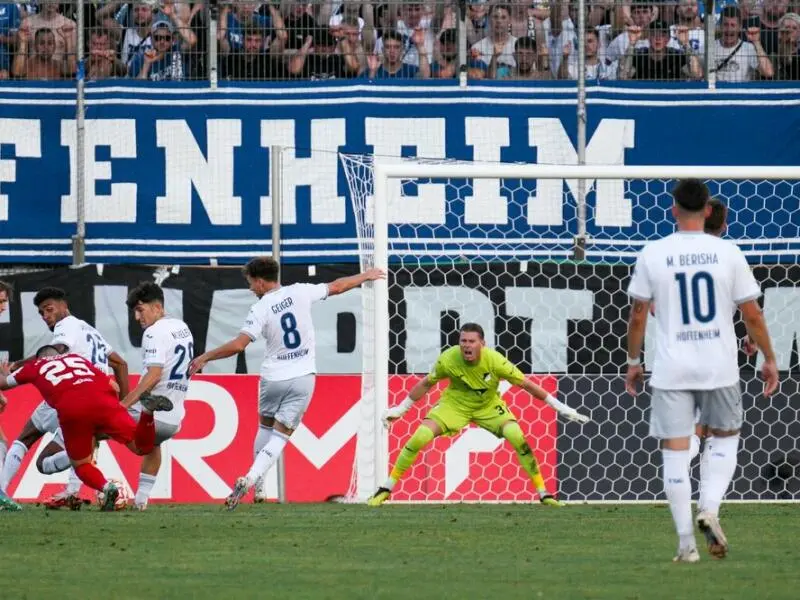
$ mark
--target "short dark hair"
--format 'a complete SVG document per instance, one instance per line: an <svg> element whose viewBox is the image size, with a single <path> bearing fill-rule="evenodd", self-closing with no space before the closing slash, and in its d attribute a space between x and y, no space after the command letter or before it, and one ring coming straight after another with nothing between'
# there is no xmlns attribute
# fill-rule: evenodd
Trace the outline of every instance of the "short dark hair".
<svg viewBox="0 0 800 600"><path fill-rule="evenodd" d="M266 35L263 29L252 24L248 24L243 27L241 31L242 39L249 36L259 36L263 38Z"/></svg>
<svg viewBox="0 0 800 600"><path fill-rule="evenodd" d="M47 356L53 356L58 355L63 353L55 346L53 345L44 345L37 350L36 354L36 358L41 358Z"/></svg>
<svg viewBox="0 0 800 600"><path fill-rule="evenodd" d="M510 4L500 3L492 6L490 10L490 14L494 14L497 10L503 10L507 12L509 14L511 13Z"/></svg>
<svg viewBox="0 0 800 600"><path fill-rule="evenodd" d="M707 185L698 179L691 178L680 180L674 188L672 193L676 204L685 210L691 212L698 212L704 209L710 198L710 194Z"/></svg>
<svg viewBox="0 0 800 600"><path fill-rule="evenodd" d="M449 28L444 30L440 33L439 38L440 44L457 44L458 40L458 36L457 29Z"/></svg>
<svg viewBox="0 0 800 600"><path fill-rule="evenodd" d="M727 217L727 208L718 198L711 198L708 202L711 208L711 211L709 215L705 220L704 227L705 232L714 235L720 235L725 228Z"/></svg>
<svg viewBox="0 0 800 600"><path fill-rule="evenodd" d="M11 283L1 280L0 281L0 292L5 292L10 302L13 293L13 287Z"/></svg>
<svg viewBox="0 0 800 600"><path fill-rule="evenodd" d="M515 52L524 49L536 51L536 41L531 38L527 37L519 37L515 43Z"/></svg>
<svg viewBox="0 0 800 600"><path fill-rule="evenodd" d="M720 21L724 18L734 18L741 21L741 13L738 7L732 4L728 4L721 9L720 16Z"/></svg>
<svg viewBox="0 0 800 600"><path fill-rule="evenodd" d="M472 322L468 322L463 324L460 329L459 333L477 333L482 341L485 339L484 329L477 323Z"/></svg>
<svg viewBox="0 0 800 600"><path fill-rule="evenodd" d="M129 309L133 309L139 302L144 303L158 302L164 305L164 294L162 288L154 282L145 281L140 283L130 291L127 297L126 303Z"/></svg>
<svg viewBox="0 0 800 600"><path fill-rule="evenodd" d="M50 300L62 301L66 302L66 293L63 289L55 287L45 287L38 291L33 300L34 305L38 307L44 302Z"/></svg>
<svg viewBox="0 0 800 600"><path fill-rule="evenodd" d="M382 38L384 43L390 40L396 41L402 45L404 41L402 37L398 32L390 31L383 34Z"/></svg>
<svg viewBox="0 0 800 600"><path fill-rule="evenodd" d="M48 28L44 27L46 28L41 28L36 31L34 35L34 42L38 41L39 39L45 35L50 34L54 36L55 37L54 31L52 29Z"/></svg>
<svg viewBox="0 0 800 600"><path fill-rule="evenodd" d="M270 257L255 257L246 264L243 269L244 275L248 277L262 279L269 282L278 282L280 268L278 262L274 259Z"/></svg>

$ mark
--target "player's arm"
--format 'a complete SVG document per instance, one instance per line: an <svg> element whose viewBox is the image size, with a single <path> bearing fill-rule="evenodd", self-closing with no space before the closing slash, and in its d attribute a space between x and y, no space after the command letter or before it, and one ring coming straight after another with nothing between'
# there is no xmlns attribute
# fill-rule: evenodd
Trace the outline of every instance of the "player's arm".
<svg viewBox="0 0 800 600"><path fill-rule="evenodd" d="M385 274L381 269L371 268L361 273L351 276L339 278L328 283L328 295L331 296L341 294L359 286L367 281L372 281L385 278Z"/></svg>
<svg viewBox="0 0 800 600"><path fill-rule="evenodd" d="M408 396L404 401L397 405L388 409L383 417L384 423L389 423L400 418L413 406L415 402L424 397L435 384L429 380L430 376L426 376L418 381L411 390Z"/></svg>
<svg viewBox="0 0 800 600"><path fill-rule="evenodd" d="M571 421L583 424L591 421L590 417L582 414L556 398L539 385L528 379L524 378L517 386L530 394L535 398L551 406L558 414Z"/></svg>
<svg viewBox="0 0 800 600"><path fill-rule="evenodd" d="M749 337L755 345L764 355L765 360L762 369L762 373L765 381L764 394L768 398L778 387L778 372L776 358L763 314L757 300L750 300L739 305L742 316Z"/></svg>
<svg viewBox="0 0 800 600"><path fill-rule="evenodd" d="M627 337L628 347L628 355L629 363L634 362L640 358L643 346L647 321L650 305L650 301L638 299L634 299L632 303L629 317Z"/></svg>
<svg viewBox="0 0 800 600"><path fill-rule="evenodd" d="M255 339L245 333L240 333L237 337L214 349L204 353L199 356L194 358L190 363L188 373L190 377L194 374L203 369L208 362L230 357L243 352L246 348Z"/></svg>
<svg viewBox="0 0 800 600"><path fill-rule="evenodd" d="M163 366L149 366L145 374L140 379L134 390L124 395L120 394L123 399L122 404L124 408L129 408L135 404L140 400L141 396L151 391L157 385L161 378L163 370Z"/></svg>
<svg viewBox="0 0 800 600"><path fill-rule="evenodd" d="M108 363L114 374L114 377L119 388L119 398L125 398L128 394L129 389L128 376L129 374L127 362L117 353L113 351L108 355Z"/></svg>
<svg viewBox="0 0 800 600"><path fill-rule="evenodd" d="M560 415L572 421L583 423L590 421L589 417L579 413L574 409L563 403L558 400L543 388L526 377L518 367L509 361L506 357L499 353L496 353L492 369L497 377L527 392L537 399L548 404Z"/></svg>
<svg viewBox="0 0 800 600"><path fill-rule="evenodd" d="M757 299L761 294L761 289L752 272L743 253L735 247L738 263L734 283L734 297L741 312L749 337L762 352L765 358L762 368L762 375L764 379L764 396L769 397L778 387L778 372L775 354L771 342L767 326Z"/></svg>
<svg viewBox="0 0 800 600"><path fill-rule="evenodd" d="M651 302L640 298L634 298L630 311L627 334L627 360L628 370L626 376L626 389L630 394L635 396L638 392L638 382L643 380L644 373L641 364L641 356L645 335L648 314Z"/></svg>

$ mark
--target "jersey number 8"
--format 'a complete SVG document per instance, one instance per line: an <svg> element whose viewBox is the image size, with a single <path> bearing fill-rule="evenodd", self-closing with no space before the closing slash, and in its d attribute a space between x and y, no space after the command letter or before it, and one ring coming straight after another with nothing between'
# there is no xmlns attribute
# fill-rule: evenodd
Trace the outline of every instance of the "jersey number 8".
<svg viewBox="0 0 800 600"><path fill-rule="evenodd" d="M290 312L282 314L280 321L282 329L284 333L283 338L283 343L287 349L295 349L301 345L301 337L297 329L297 323L294 315Z"/></svg>

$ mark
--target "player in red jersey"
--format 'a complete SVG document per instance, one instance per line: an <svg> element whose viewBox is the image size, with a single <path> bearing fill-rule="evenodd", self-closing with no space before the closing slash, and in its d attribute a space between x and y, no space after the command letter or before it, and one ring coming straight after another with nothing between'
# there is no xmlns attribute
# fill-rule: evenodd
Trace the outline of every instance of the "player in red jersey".
<svg viewBox="0 0 800 600"><path fill-rule="evenodd" d="M24 384L33 384L57 414L62 431L65 448L77 475L88 486L105 494L102 510L113 510L119 491L115 484L106 480L102 473L92 462L96 435L103 434L125 445L136 454L145 455L152 451L155 442L154 411L172 410L172 402L164 396L148 396L140 398L143 409L139 422L135 421L122 406L109 377L85 358L75 353L61 354L55 346L44 346L36 353L36 359L27 363L15 372L0 374L0 390Z"/></svg>

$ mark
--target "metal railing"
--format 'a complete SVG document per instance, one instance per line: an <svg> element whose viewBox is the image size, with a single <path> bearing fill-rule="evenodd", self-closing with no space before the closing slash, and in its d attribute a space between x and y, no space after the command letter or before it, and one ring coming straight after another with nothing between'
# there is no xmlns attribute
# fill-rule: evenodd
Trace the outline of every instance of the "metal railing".
<svg viewBox="0 0 800 600"><path fill-rule="evenodd" d="M600 82L618 79L661 81L739 81L800 79L800 18L785 0L742 1L723 5L692 0L658 3L647 0L513 0L508 4L478 0L405 0L389 3L346 0L255 2L186 2L143 0L131 3L39 0L29 4L0 4L0 79L45 80L72 78L79 74L89 80L119 79L172 80L241 81L347 79L442 79L581 80Z"/></svg>

